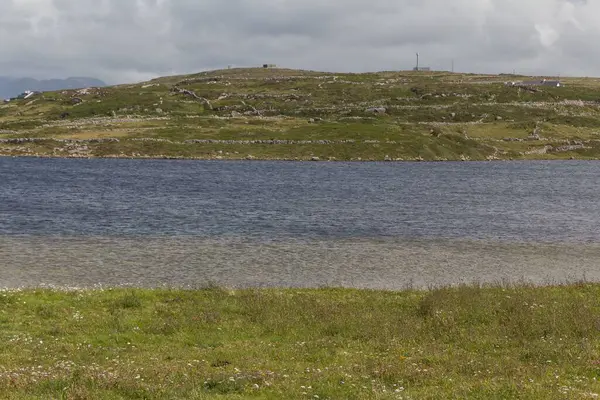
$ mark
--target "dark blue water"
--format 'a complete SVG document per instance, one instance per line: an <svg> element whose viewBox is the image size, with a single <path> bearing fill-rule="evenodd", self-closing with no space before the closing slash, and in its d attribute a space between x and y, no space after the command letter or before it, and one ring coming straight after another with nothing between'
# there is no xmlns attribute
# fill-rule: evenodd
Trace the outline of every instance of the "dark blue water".
<svg viewBox="0 0 600 400"><path fill-rule="evenodd" d="M190 236L208 238L234 237L265 241L296 239L393 238L461 238L521 242L600 242L600 163L593 162L395 163L328 163L179 161L0 158L0 235L71 236Z"/></svg>

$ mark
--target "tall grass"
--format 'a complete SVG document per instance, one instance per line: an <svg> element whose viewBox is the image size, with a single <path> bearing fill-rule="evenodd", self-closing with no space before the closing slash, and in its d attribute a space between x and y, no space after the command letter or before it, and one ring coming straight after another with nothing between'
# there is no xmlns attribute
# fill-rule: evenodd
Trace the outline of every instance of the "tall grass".
<svg viewBox="0 0 600 400"><path fill-rule="evenodd" d="M373 399L524 398L532 399L597 398L600 391L600 285L580 284L562 287L489 287L467 286L419 291L388 292L341 289L298 290L231 290L212 288L201 290L163 290L117 289L78 291L28 290L0 292L0 338L5 345L0 348L0 392L5 399L56 398L141 398L162 399L185 398L268 398Z"/></svg>

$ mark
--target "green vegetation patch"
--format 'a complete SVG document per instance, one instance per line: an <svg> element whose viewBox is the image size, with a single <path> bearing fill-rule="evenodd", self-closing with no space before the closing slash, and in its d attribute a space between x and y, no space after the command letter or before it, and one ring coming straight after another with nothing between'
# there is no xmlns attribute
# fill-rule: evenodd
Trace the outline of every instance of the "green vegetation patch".
<svg viewBox="0 0 600 400"><path fill-rule="evenodd" d="M216 288L197 290L162 290L116 289L81 291L29 290L0 292L0 389L3 398L128 399L219 398L296 399L444 399L459 398L492 399L519 398L526 399L597 398L600 391L600 285L580 284L566 287L487 287L469 286L422 291L387 292L338 289L302 290L228 290Z"/></svg>

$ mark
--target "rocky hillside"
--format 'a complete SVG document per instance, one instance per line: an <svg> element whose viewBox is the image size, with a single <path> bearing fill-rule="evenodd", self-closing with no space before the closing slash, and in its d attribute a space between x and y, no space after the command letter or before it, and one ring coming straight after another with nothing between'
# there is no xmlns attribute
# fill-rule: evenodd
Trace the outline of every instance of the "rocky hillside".
<svg viewBox="0 0 600 400"><path fill-rule="evenodd" d="M30 98L0 105L0 154L72 157L151 157L225 159L374 160L458 160L600 158L600 79L563 79L561 87L521 85L517 82L535 79L526 77L456 74L441 72L388 72L361 74L342 74L292 70L256 68L214 71L185 76L166 77L143 83L102 88L95 87L38 94Z"/></svg>

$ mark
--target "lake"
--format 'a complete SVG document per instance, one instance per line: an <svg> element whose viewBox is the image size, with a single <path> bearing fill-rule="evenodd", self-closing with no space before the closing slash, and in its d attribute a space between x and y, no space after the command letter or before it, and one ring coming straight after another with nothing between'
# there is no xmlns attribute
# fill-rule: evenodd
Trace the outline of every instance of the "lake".
<svg viewBox="0 0 600 400"><path fill-rule="evenodd" d="M48 286L75 287L113 285L194 287L212 284L240 287L305 287L336 286L388 289L435 286L465 282L505 282L560 283L579 279L600 280L600 163L579 161L399 163L346 163L241 161L237 162L161 160L0 158L0 287Z"/></svg>

